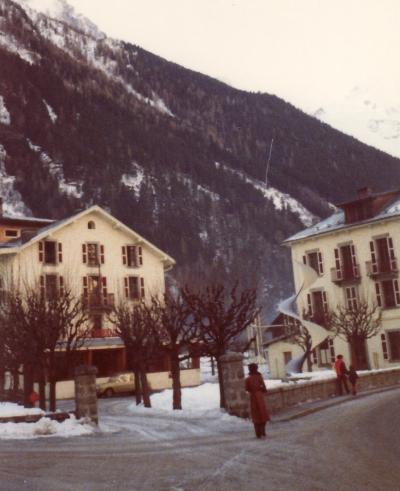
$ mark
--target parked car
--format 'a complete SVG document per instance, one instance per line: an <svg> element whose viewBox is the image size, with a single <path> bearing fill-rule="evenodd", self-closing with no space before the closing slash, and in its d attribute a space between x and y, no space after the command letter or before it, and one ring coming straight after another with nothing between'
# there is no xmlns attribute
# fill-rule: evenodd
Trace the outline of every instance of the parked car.
<svg viewBox="0 0 400 491"><path fill-rule="evenodd" d="M97 382L96 386L97 397L111 397L117 394L124 394L133 393L135 389L134 380L134 375L131 373L126 373L122 374L119 374L112 376L104 382L98 383Z"/></svg>

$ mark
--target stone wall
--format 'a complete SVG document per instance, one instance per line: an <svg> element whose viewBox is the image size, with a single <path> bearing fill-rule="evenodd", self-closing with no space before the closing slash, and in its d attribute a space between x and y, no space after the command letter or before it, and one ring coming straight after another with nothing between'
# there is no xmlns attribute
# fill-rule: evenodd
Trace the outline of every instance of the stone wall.
<svg viewBox="0 0 400 491"><path fill-rule="evenodd" d="M294 382L290 385L268 390L267 396L267 401L268 409L272 414L291 406L313 400L324 399L336 396L336 378L326 380L316 381ZM375 388L390 386L400 384L400 369L393 369L359 374L359 378L357 382L357 391L360 392Z"/></svg>

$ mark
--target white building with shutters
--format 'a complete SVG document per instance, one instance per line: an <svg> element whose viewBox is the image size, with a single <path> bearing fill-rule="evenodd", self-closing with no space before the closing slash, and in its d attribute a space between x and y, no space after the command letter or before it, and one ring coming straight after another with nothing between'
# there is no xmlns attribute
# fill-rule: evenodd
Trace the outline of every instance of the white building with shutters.
<svg viewBox="0 0 400 491"><path fill-rule="evenodd" d="M295 290L299 293L296 301L298 313L303 317L309 318L319 325L324 325L326 311L333 310L339 305L355 306L361 299L378 306L382 312L382 326L379 334L368 340L361 349L362 364L358 368L379 368L390 367L400 364L400 298L398 260L400 253L400 190L374 194L367 188L359 190L357 199L337 205L338 209L332 216L288 238L283 244L291 248ZM337 354L343 354L346 363L350 364L350 352L348 344L340 339L327 336L326 340L316 348L313 354L314 368L329 367ZM280 367L281 373L285 363L291 356L290 343L283 343L280 339L281 348L273 343L268 349L275 365ZM317 274L314 283L306 289L302 288L303 279L301 263L309 265ZM298 352L297 347L293 347L293 358Z"/></svg>
<svg viewBox="0 0 400 491"><path fill-rule="evenodd" d="M118 299L133 301L164 293L165 285L165 272L172 268L175 262L172 258L98 206L93 206L69 218L58 221L25 217L11 217L0 214L0 288L6 289L12 277L12 283L24 282L38 285L45 296L58 288L62 289L67 282L75 291L77 295L82 295L90 314L92 337L81 351L81 362L97 366L99 378L128 370L126 351L120 338L116 337L106 315ZM170 386L168 360L155 360L149 368L152 389L158 389ZM57 386L58 396L73 395L73 385L61 382L72 378L67 367L60 367L59 380ZM183 374L183 385L195 385L199 383L199 372L198 367Z"/></svg>

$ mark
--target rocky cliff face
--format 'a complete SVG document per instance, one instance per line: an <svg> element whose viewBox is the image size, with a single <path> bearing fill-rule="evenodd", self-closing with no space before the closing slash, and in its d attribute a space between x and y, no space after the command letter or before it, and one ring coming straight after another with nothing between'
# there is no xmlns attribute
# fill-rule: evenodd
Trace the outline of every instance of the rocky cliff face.
<svg viewBox="0 0 400 491"><path fill-rule="evenodd" d="M0 192L10 210L55 218L64 216L83 206L95 203L107 208L120 219L176 258L178 265L173 274L176 280L194 282L212 279L235 281L247 286L257 284L265 315L272 315L273 305L292 290L291 270L288 252L280 246L281 240L310 223L314 217L330 213L330 203L348 198L356 187L369 184L378 189L389 188L400 176L399 161L327 126L274 96L243 92L200 74L187 70L132 45L108 38L72 20L74 12L60 20L37 13L9 0L0 0L0 143L1 147ZM266 162L273 141L268 187L265 183Z"/></svg>

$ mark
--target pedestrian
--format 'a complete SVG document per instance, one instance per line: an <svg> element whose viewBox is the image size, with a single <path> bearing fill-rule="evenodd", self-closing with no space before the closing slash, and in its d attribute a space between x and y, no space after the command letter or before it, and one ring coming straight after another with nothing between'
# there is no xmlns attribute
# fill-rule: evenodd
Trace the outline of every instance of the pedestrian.
<svg viewBox="0 0 400 491"><path fill-rule="evenodd" d="M257 438L262 438L266 436L265 429L267 421L270 420L266 404L265 397L267 390L262 376L258 371L258 364L252 363L248 365L249 374L245 381L245 390L250 394L250 401L251 417L254 425L255 433Z"/></svg>
<svg viewBox="0 0 400 491"><path fill-rule="evenodd" d="M39 397L37 393L33 390L32 390L29 396L29 400L30 400L31 407L35 407L36 403L39 399Z"/></svg>
<svg viewBox="0 0 400 491"><path fill-rule="evenodd" d="M352 390L351 388L352 395L356 396L356 387L358 376L358 375L353 365L350 365L349 368L348 377L351 384Z"/></svg>
<svg viewBox="0 0 400 491"><path fill-rule="evenodd" d="M344 387L347 394L351 393L350 392L347 383L347 377L348 371L345 364L343 360L343 355L339 354L336 358L334 365L334 368L336 372L337 378L337 394L342 396L343 392L343 387Z"/></svg>

